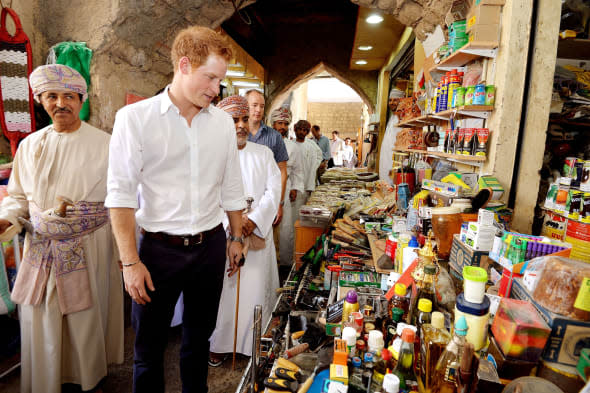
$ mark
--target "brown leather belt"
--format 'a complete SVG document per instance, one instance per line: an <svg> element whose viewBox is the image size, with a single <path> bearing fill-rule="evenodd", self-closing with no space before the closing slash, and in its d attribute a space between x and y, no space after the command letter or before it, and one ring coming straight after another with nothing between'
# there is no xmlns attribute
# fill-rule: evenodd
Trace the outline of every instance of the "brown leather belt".
<svg viewBox="0 0 590 393"><path fill-rule="evenodd" d="M163 232L149 232L142 229L141 231L143 235L150 239L161 241L169 244L175 246L193 246L201 244L217 232L224 230L221 223L212 229L193 235L174 235Z"/></svg>

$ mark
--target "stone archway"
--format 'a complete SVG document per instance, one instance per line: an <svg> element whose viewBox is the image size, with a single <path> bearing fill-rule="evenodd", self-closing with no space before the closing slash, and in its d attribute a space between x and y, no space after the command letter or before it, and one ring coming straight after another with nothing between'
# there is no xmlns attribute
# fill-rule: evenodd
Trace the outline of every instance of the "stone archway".
<svg viewBox="0 0 590 393"><path fill-rule="evenodd" d="M308 71L301 74L290 83L284 86L284 88L273 96L269 101L267 106L268 110L267 113L270 113L277 108L288 98L289 94L302 84L314 78L323 72L327 72L340 81L353 89L359 96L368 109L369 115L375 112L375 105L363 90L353 82L349 80L333 68L321 62Z"/></svg>

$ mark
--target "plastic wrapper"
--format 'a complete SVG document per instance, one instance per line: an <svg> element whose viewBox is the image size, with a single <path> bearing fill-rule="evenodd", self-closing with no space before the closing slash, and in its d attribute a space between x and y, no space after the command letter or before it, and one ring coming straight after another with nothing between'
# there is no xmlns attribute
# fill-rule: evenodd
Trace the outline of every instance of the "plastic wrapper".
<svg viewBox="0 0 590 393"><path fill-rule="evenodd" d="M474 86L481 81L482 71L482 64L478 62L475 62L468 66L467 70L464 75L462 85L463 87Z"/></svg>
<svg viewBox="0 0 590 393"><path fill-rule="evenodd" d="M549 256L545 256L534 259L530 261L524 275L523 280L534 299L538 304L552 312L572 318L585 321L590 321L590 312L577 308L574 306L583 283L586 278L590 279L590 264L563 257Z"/></svg>

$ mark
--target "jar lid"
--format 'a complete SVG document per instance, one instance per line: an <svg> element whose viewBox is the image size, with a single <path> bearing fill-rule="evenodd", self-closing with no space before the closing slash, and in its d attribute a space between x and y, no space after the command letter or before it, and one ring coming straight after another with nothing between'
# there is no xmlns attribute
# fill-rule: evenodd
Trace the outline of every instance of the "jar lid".
<svg viewBox="0 0 590 393"><path fill-rule="evenodd" d="M432 215L444 215L459 214L461 213L461 209L455 206L451 206L449 207L445 207L433 208L432 211Z"/></svg>
<svg viewBox="0 0 590 393"><path fill-rule="evenodd" d="M353 367L361 367L362 362L360 358L361 357L353 357L352 359L352 363Z"/></svg>
<svg viewBox="0 0 590 393"><path fill-rule="evenodd" d="M368 353L365 353L364 359L365 363L369 362L373 362L373 354L370 352L366 352Z"/></svg>
<svg viewBox="0 0 590 393"><path fill-rule="evenodd" d="M480 304L468 302L465 300L463 292L456 297L456 306L457 310L466 314L477 316L483 316L489 312L490 305L490 301L488 297L484 296L484 301Z"/></svg>
<svg viewBox="0 0 590 393"><path fill-rule="evenodd" d="M405 297L407 293L407 288L404 284L400 283L396 283L394 289L396 295L403 297Z"/></svg>
<svg viewBox="0 0 590 393"><path fill-rule="evenodd" d="M428 313L432 311L432 302L430 299L422 298L418 300L418 310L424 312Z"/></svg>
<svg viewBox="0 0 590 393"><path fill-rule="evenodd" d="M488 276L486 270L480 267L472 266L464 266L462 274L464 279L467 280L477 282L484 282L484 283L488 281Z"/></svg>

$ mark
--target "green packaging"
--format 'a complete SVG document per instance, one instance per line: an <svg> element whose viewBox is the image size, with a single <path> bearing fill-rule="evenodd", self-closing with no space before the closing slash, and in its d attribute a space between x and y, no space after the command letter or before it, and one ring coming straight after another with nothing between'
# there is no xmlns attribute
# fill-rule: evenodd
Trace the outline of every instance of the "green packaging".
<svg viewBox="0 0 590 393"><path fill-rule="evenodd" d="M452 103L452 108L454 108L462 106L465 104L465 96L466 88L464 87L459 87L454 90L454 91Z"/></svg>
<svg viewBox="0 0 590 393"><path fill-rule="evenodd" d="M485 88L485 105L490 106L494 106L495 102L495 95L496 89L494 85L487 85Z"/></svg>

